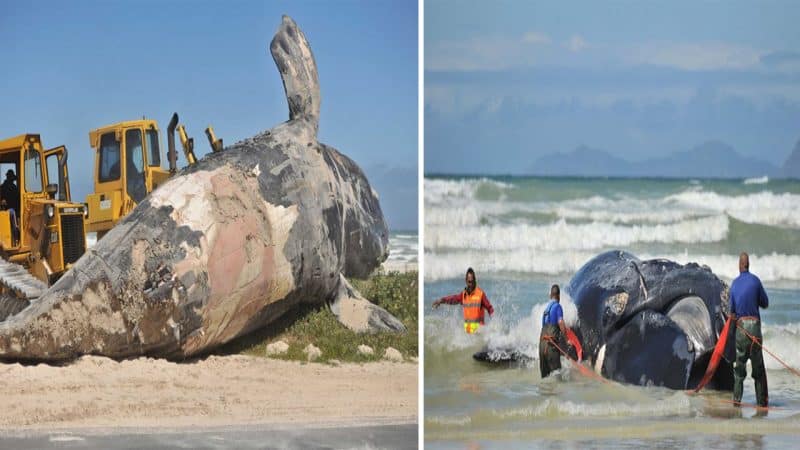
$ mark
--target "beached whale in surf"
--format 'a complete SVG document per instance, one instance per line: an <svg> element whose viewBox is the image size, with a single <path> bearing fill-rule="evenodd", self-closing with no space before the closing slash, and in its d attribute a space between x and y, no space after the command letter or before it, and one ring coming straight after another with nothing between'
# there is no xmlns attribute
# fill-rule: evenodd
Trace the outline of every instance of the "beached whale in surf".
<svg viewBox="0 0 800 450"><path fill-rule="evenodd" d="M357 330L403 330L403 325L384 310L362 299L343 276L365 277L388 256L388 231L377 197L360 168L342 153L317 141L320 97L316 64L304 34L291 19L285 16L269 48L280 72L289 106L290 121L219 151L186 168L153 192L75 264L71 270L30 306L0 323L0 359L63 360L90 353L118 358L141 355L178 358L204 353L237 337L267 325L300 303L330 303L342 321Z"/></svg>
<svg viewBox="0 0 800 450"><path fill-rule="evenodd" d="M573 328L582 346L584 356L597 372L610 379L631 384L662 386L675 389L695 388L705 372L724 325L728 310L728 286L706 267L692 263L685 265L662 259L642 261L627 252L609 251L590 260L574 275L566 290L577 307L578 319ZM724 355L708 386L720 390L733 390L732 363L734 355L734 340L731 335L735 328L730 328ZM493 364L531 361L531 357L517 350L486 348L472 356L477 360Z"/></svg>
<svg viewBox="0 0 800 450"><path fill-rule="evenodd" d="M663 386L674 389L695 388L709 364L710 357L723 329L728 311L728 286L706 267L692 263L681 265L668 260L658 259L643 261L628 253L620 251L610 251L597 256L585 264L573 277L567 289L577 308L578 318L576 329L586 355L597 372L610 379L631 384ZM708 386L720 390L732 390L733 339L729 335L724 356Z"/></svg>

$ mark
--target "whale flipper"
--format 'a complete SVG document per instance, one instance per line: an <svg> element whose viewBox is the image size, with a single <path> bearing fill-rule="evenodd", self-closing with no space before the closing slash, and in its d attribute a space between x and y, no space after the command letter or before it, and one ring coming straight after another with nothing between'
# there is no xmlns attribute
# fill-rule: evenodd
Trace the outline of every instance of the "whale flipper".
<svg viewBox="0 0 800 450"><path fill-rule="evenodd" d="M320 109L320 91L317 68L311 49L305 36L295 22L289 17L284 15L281 23L270 45L270 51L281 75L288 103L290 120L303 120L313 127L315 136L318 128Z"/></svg>
<svg viewBox="0 0 800 450"><path fill-rule="evenodd" d="M341 323L351 330L358 332L370 331L368 332L384 331L405 332L406 328L401 322L384 309L366 299L340 274L339 279L339 285L330 304L331 310Z"/></svg>

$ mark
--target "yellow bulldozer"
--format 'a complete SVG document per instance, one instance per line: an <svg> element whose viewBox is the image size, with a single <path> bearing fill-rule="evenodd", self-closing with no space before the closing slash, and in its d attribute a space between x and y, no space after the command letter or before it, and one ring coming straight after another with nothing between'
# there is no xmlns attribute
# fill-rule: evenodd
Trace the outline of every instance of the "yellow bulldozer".
<svg viewBox="0 0 800 450"><path fill-rule="evenodd" d="M88 209L87 231L97 233L97 240L103 237L120 219L124 217L151 192L177 171L177 154L175 149L174 134L177 129L188 165L194 164L197 159L194 154L194 140L188 136L184 126L178 124L178 114L174 113L168 126L168 152L169 170L162 169L161 161L159 127L155 120L147 119L119 122L92 130L89 134L90 145L95 153L94 191L87 196L86 204ZM222 151L222 140L215 137L213 129L209 126L205 131L213 151Z"/></svg>
<svg viewBox="0 0 800 450"><path fill-rule="evenodd" d="M39 134L25 134L0 141L0 171L6 176L0 188L0 295L0 320L20 310L38 297L82 256L86 248L86 239L84 225L86 210L83 204L71 202L67 164L67 149L63 146L44 150Z"/></svg>

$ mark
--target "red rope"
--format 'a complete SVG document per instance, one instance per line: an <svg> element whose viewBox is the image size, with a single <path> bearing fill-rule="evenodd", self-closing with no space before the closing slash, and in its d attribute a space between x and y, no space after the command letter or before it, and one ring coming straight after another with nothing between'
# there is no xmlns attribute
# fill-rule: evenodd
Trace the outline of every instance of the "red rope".
<svg viewBox="0 0 800 450"><path fill-rule="evenodd" d="M725 348L727 341L729 328L733 318L728 318L720 334L720 337L714 349L705 373L703 377L694 390L685 391L691 395L695 394L705 387L705 386L711 379L715 373Z"/></svg>
<svg viewBox="0 0 800 450"><path fill-rule="evenodd" d="M800 372L791 367L776 355L763 346L763 344L754 336L741 326L737 320L735 325L751 339L752 343L758 344L762 349L782 364L789 370L796 375L800 376ZM732 400L718 399L721 402L740 406L749 407L764 411L782 409L777 407L761 406L744 402L737 402ZM710 365L703 379L695 390L685 391L691 395L697 393L707 383L716 367L712 370ZM715 356L719 349L724 347L725 343L722 337L713 351ZM729 318L726 323L720 335L727 335L728 328L733 319Z"/></svg>
<svg viewBox="0 0 800 450"><path fill-rule="evenodd" d="M709 382L716 370L719 357L714 361L714 356L720 356L726 344L729 326L733 319L729 318L726 322L720 335L724 337L719 340L712 355L712 359L702 380L694 390L689 390L685 391L687 394L692 395L697 393ZM546 336L542 339L551 343L557 350L577 367L582 374L609 384L612 382L591 370L587 368L574 359L558 345L553 337ZM753 342L757 344L765 351L777 360L793 373L800 376L800 372L790 366L777 356L767 349L762 344L736 321L737 327L745 333ZM758 410L773 410L782 409L777 407L761 406L744 402L736 402L732 400L718 399L720 402L741 406L754 408Z"/></svg>
<svg viewBox="0 0 800 450"><path fill-rule="evenodd" d="M587 368L574 359L558 345L554 339L550 336L544 336L543 339L548 342L549 342L563 355L569 360L578 368L580 372L586 376L597 379L605 383L611 384L611 381L610 381L591 370Z"/></svg>
<svg viewBox="0 0 800 450"><path fill-rule="evenodd" d="M703 378L695 389L685 391L690 394L694 394L700 391L710 380L713 376L716 370L719 357L724 349L727 339L729 326L733 319L729 318L724 326L717 344L712 354L712 358ZM574 359L565 351L561 348L551 336L544 336L544 340L551 343L559 352L569 360L585 375L602 381L606 383L610 383L610 381L584 366ZM787 369L794 374L800 377L800 371L790 366L779 357L765 347L760 341L741 326L737 319L736 326L755 343L759 345L762 349L779 362ZM739 402L740 405L768 409L768 407L762 407ZM732 404L737 402L730 401Z"/></svg>
<svg viewBox="0 0 800 450"><path fill-rule="evenodd" d="M779 357L764 347L762 343L757 338L752 335L745 329L740 325L737 320L736 326L742 331L755 343L759 345L762 349L774 358L779 362L791 372L800 377L800 371L791 367Z"/></svg>

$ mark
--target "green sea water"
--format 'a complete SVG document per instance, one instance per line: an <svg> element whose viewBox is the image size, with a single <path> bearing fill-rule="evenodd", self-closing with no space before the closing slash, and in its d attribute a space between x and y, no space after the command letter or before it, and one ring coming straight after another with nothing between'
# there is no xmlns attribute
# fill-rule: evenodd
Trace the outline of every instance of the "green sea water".
<svg viewBox="0 0 800 450"><path fill-rule="evenodd" d="M771 307L762 313L765 346L794 367L800 368L800 225L800 182L761 179L745 180L695 180L478 177L430 177L425 179L424 290L424 425L426 448L794 448L800 433L800 378L765 354L772 406L765 416L756 414L755 408L735 408L728 403L731 393L708 390L696 396L668 389L605 383L584 376L567 362L557 375L541 380L536 358L541 317L551 283L567 286L573 274L592 257L611 248L629 251L642 259L663 258L707 265L727 283L738 274L738 252L747 251L751 254L751 271L761 278L770 297ZM458 307L430 308L436 298L462 290L465 267L475 268L479 282L496 309L479 336L464 335ZM488 346L498 348L512 347L531 358L526 362L493 367L473 360L471 354ZM568 323L577 319L575 309L567 295L562 301ZM752 378L746 381L744 402L755 403Z"/></svg>

